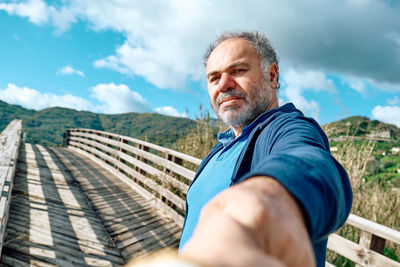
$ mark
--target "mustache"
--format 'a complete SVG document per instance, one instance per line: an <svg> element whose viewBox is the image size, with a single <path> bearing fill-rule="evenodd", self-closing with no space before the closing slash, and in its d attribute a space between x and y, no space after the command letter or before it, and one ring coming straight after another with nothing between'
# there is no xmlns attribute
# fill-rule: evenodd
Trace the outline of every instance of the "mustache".
<svg viewBox="0 0 400 267"><path fill-rule="evenodd" d="M219 104L223 99L228 98L233 96L237 96L243 98L245 100L246 100L246 96L243 92L233 91L228 91L230 92L226 92L220 93L215 102L216 105L219 106Z"/></svg>

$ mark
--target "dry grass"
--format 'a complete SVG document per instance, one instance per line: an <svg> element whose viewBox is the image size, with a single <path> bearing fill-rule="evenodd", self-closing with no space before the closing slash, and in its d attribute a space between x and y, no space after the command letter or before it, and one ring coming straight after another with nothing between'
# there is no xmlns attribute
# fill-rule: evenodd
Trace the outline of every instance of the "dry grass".
<svg viewBox="0 0 400 267"><path fill-rule="evenodd" d="M372 157L375 142L364 140L361 141L347 140L338 144L338 151L332 154L342 165L348 172L353 191L353 204L351 212L352 213L375 222L389 227L400 232L400 195L397 188L384 187L375 181L367 183L365 177L368 164ZM360 231L346 225L337 232L346 238L358 243ZM328 253L328 260L335 262L337 259L336 266L354 266L347 261L342 259L333 253ZM385 251L389 254L400 256L400 246L388 243ZM331 129L323 129L329 134Z"/></svg>
<svg viewBox="0 0 400 267"><path fill-rule="evenodd" d="M173 148L183 153L202 159L208 154L210 150L217 142L216 137L216 130L222 130L223 125L215 126L211 125L209 112L203 111L201 105L199 109L200 113L199 117L197 120L198 124L194 131L190 132L178 139L178 141L174 144Z"/></svg>

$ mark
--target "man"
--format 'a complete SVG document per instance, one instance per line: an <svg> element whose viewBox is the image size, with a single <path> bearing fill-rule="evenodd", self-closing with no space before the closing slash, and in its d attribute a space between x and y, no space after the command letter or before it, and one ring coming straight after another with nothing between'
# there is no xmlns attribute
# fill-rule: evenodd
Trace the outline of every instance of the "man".
<svg viewBox="0 0 400 267"><path fill-rule="evenodd" d="M279 73L277 56L269 41L261 34L257 32L225 33L211 45L205 56L205 60L208 89L211 105L216 115L229 125L230 129L218 135L219 142L201 164L187 195L187 209L180 247L180 255L207 265L218 266L316 266L324 266L327 240L328 235L340 227L345 221L350 211L352 199L351 189L346 172L329 153L329 144L326 136L314 120L306 117L290 103L278 108L277 92L279 87Z"/></svg>

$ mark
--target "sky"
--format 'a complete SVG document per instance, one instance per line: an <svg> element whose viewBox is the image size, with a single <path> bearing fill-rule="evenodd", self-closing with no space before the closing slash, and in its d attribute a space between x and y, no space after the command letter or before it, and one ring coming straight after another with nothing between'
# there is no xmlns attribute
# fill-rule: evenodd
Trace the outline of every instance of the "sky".
<svg viewBox="0 0 400 267"><path fill-rule="evenodd" d="M256 30L266 34L277 52L280 60L280 81L279 100L280 104L292 102L307 115L324 124L355 115L365 116L400 126L400 1L396 0L250 0L244 1L222 0L70 0L46 1L42 0L0 0L0 99L6 102L37 110L58 106L109 114L132 112L156 112L168 115L194 118L199 115L199 105L211 112L202 58L206 48L222 31Z"/></svg>

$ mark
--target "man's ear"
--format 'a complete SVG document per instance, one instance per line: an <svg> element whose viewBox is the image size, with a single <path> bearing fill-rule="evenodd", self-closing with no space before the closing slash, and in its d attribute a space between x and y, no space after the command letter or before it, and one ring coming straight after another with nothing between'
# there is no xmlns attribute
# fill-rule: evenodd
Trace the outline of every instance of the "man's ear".
<svg viewBox="0 0 400 267"><path fill-rule="evenodd" d="M278 81L277 83L278 73L279 71L277 65L275 63L271 63L270 67L269 68L269 78L271 85L272 88L276 88Z"/></svg>

